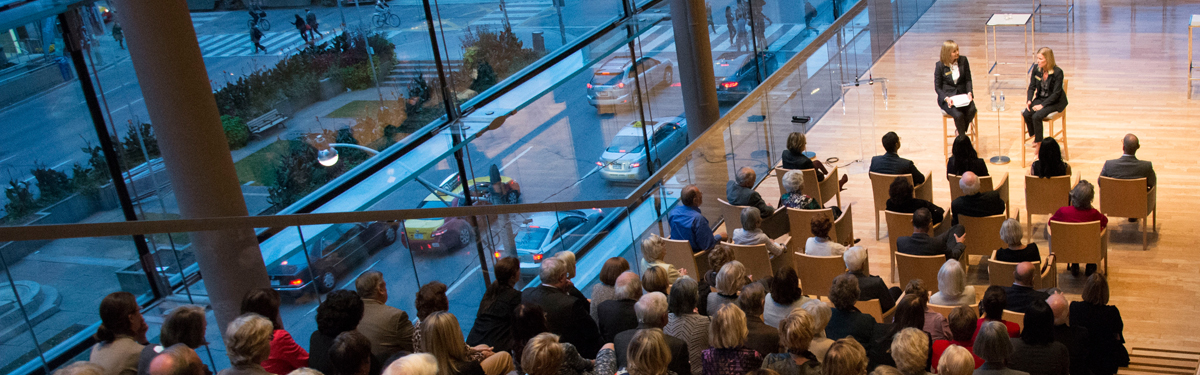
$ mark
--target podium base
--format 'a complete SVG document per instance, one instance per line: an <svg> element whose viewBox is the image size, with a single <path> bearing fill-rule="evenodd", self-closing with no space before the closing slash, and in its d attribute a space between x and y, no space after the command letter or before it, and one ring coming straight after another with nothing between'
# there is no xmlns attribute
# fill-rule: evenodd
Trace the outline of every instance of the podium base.
<svg viewBox="0 0 1200 375"><path fill-rule="evenodd" d="M1000 165L1008 164L1011 160L1008 156L1000 155L993 157L989 159L989 162L993 164Z"/></svg>

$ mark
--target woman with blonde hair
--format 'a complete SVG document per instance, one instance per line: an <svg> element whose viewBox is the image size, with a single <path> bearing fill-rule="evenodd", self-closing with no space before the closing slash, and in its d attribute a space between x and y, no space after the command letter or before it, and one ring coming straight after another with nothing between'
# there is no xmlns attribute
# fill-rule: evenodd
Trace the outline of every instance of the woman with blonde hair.
<svg viewBox="0 0 1200 375"><path fill-rule="evenodd" d="M952 345L946 348L942 355L941 360L937 365L936 370L939 375L971 375L975 368L975 362L973 354L965 348L957 345Z"/></svg>
<svg viewBox="0 0 1200 375"><path fill-rule="evenodd" d="M745 346L748 336L745 313L735 304L727 304L721 306L717 312L712 315L712 322L709 326L708 332L711 347L703 352L703 366L705 375L740 375L762 366L763 359L762 354Z"/></svg>
<svg viewBox="0 0 1200 375"><path fill-rule="evenodd" d="M267 359L270 353L270 344L272 340L274 328L271 320L254 313L248 313L238 318L227 327L224 341L231 367L221 371L217 375L265 375L270 374L259 364Z"/></svg>
<svg viewBox="0 0 1200 375"><path fill-rule="evenodd" d="M1033 137L1035 148L1040 145L1044 137L1042 121L1051 113L1064 111L1068 103L1067 97L1063 87L1064 79L1064 71L1056 65L1053 51L1048 47L1042 47L1035 54L1036 65L1031 72L1027 94L1027 102L1025 110L1022 112L1028 135Z"/></svg>
<svg viewBox="0 0 1200 375"><path fill-rule="evenodd" d="M619 375L676 375L676 373L669 370L668 366L672 359L671 350L661 330L655 329L643 329L636 332L630 342L627 351L627 358L628 364L625 370L617 373ZM597 371L595 375L606 375L612 372L601 372Z"/></svg>
<svg viewBox="0 0 1200 375"><path fill-rule="evenodd" d="M522 353L521 364L522 370L529 375L560 375L611 374L615 372L615 355L612 343L606 344L598 354L595 363L581 356L571 343L559 343L559 336L551 333L541 333L529 341Z"/></svg>
<svg viewBox="0 0 1200 375"><path fill-rule="evenodd" d="M382 375L436 375L438 370L436 359L433 355L426 353L414 353L402 357L394 361L385 368Z"/></svg>
<svg viewBox="0 0 1200 375"><path fill-rule="evenodd" d="M498 352L487 358L498 363L486 372L479 361L473 361L470 357L469 348L465 345L460 326L455 316L446 311L438 311L426 316L420 327L424 350L435 356L438 366L438 375L502 375L514 370L510 356L507 352Z"/></svg>
<svg viewBox="0 0 1200 375"><path fill-rule="evenodd" d="M678 270L674 265L665 262L665 241L661 236L652 233L651 235L642 241L642 258L640 261L641 269L647 270L655 266L662 267L667 273L669 281L668 284L672 284L682 275L687 275L686 270Z"/></svg>
<svg viewBox="0 0 1200 375"><path fill-rule="evenodd" d="M821 375L821 366L817 357L809 350L813 337L812 327L816 324L812 316L805 309L795 309L790 312L779 324L781 346L785 349L786 353L776 353L768 354L764 359L762 368L774 370L782 375Z"/></svg>
<svg viewBox="0 0 1200 375"><path fill-rule="evenodd" d="M953 259L945 261L940 269L937 276L938 292L934 293L929 299L930 304L945 306L973 305L976 301L976 292L974 286L967 285L966 276L961 263Z"/></svg>
<svg viewBox="0 0 1200 375"><path fill-rule="evenodd" d="M928 375L926 370L930 355L930 340L928 334L917 328L905 328L895 335L890 346L891 356L895 363L898 370L904 375Z"/></svg>
<svg viewBox="0 0 1200 375"><path fill-rule="evenodd" d="M745 266L740 261L733 260L721 267L719 272L717 273L715 282L716 292L708 294L707 315L712 316L725 304L736 304L738 293L747 281Z"/></svg>
<svg viewBox="0 0 1200 375"><path fill-rule="evenodd" d="M958 45L952 40L946 40L942 46L939 60L935 65L934 81L938 104L942 111L953 118L958 135L966 135L971 122L976 118L977 110L973 102L973 84L969 62L965 56L960 55ZM957 95L967 95L971 100L968 104L961 106L954 106L950 98Z"/></svg>
<svg viewBox="0 0 1200 375"><path fill-rule="evenodd" d="M868 359L866 351L860 343L852 338L843 338L836 341L829 349L822 363L821 375L863 375L867 374Z"/></svg>

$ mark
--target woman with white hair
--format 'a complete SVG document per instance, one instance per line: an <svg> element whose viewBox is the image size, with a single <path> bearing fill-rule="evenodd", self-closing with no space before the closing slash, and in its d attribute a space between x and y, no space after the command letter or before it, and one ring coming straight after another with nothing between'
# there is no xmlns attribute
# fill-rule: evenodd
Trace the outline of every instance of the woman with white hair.
<svg viewBox="0 0 1200 375"><path fill-rule="evenodd" d="M707 300L707 316L714 316L723 305L729 304L736 305L737 301L738 293L747 281L745 266L741 262L734 260L722 266L716 276L716 293L709 293Z"/></svg>
<svg viewBox="0 0 1200 375"><path fill-rule="evenodd" d="M612 342L606 344L598 354L595 362L582 357L571 343L559 343L559 336L551 333L541 333L529 341L522 353L521 363L523 372L529 375L604 375L615 373L616 360Z"/></svg>
<svg viewBox="0 0 1200 375"><path fill-rule="evenodd" d="M1009 218L1003 222L999 235L1001 240L1005 243L1007 247L998 249L996 255L996 260L1003 262L1017 263L1022 262L1041 262L1039 249L1036 243L1031 242L1027 244L1023 244L1023 232L1019 221Z"/></svg>
<svg viewBox="0 0 1200 375"><path fill-rule="evenodd" d="M742 227L734 230L732 238L733 243L739 245L757 245L761 244L765 245L768 251L769 255L773 258L783 253L783 246L773 241L769 236L765 234L761 228L762 220L761 213L756 207L746 207L741 212L741 221Z"/></svg>
<svg viewBox="0 0 1200 375"><path fill-rule="evenodd" d="M227 327L224 341L229 359L232 367L220 371L218 375L270 375L260 364L267 359L270 353L270 343L272 339L274 327L270 320L258 314L250 313L238 318Z"/></svg>
<svg viewBox="0 0 1200 375"><path fill-rule="evenodd" d="M786 193L781 196L779 206L800 209L820 209L822 204L815 199L804 194L803 190L805 182L803 174L800 170L790 170L784 174L781 182Z"/></svg>
<svg viewBox="0 0 1200 375"><path fill-rule="evenodd" d="M917 328L910 327L902 330L895 335L890 346L891 357L894 361L898 370L904 375L928 375L927 369L930 353L930 340L928 334Z"/></svg>
<svg viewBox="0 0 1200 375"><path fill-rule="evenodd" d="M433 355L426 353L414 353L402 357L394 361L385 368L382 375L436 375L438 371L436 359Z"/></svg>
<svg viewBox="0 0 1200 375"><path fill-rule="evenodd" d="M973 305L976 301L976 292L974 286L967 285L965 271L958 260L950 259L943 264L938 273L937 280L939 291L935 293L930 297L929 302L931 304L946 306Z"/></svg>
<svg viewBox="0 0 1200 375"><path fill-rule="evenodd" d="M665 262L665 241L661 236L652 233L650 236L642 241L642 258L640 261L641 269L647 270L655 266L662 267L668 273L669 284L674 284L681 275L686 275L686 270L678 270L674 265Z"/></svg>
<svg viewBox="0 0 1200 375"><path fill-rule="evenodd" d="M808 350L813 353L819 362L823 362L827 351L833 345L834 341L826 337L826 328L830 320L832 313L831 307L826 303L818 299L811 299L800 307L807 311L811 317L811 321L812 339Z"/></svg>

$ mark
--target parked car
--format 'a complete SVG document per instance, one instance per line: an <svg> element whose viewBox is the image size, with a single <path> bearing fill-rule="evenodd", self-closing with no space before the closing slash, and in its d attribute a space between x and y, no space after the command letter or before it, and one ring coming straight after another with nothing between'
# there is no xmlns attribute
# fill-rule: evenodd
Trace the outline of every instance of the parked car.
<svg viewBox="0 0 1200 375"><path fill-rule="evenodd" d="M643 139L643 126L640 121L634 121L620 129L597 163L602 178L609 181L641 181L649 177L651 161L656 168L661 168L663 160L671 160L688 145L688 133L686 119L679 117L665 117L651 120L645 126L646 135L650 137L650 151L645 150Z"/></svg>
<svg viewBox="0 0 1200 375"><path fill-rule="evenodd" d="M545 257L552 256L560 251L577 251L574 247L582 241L596 234L592 232L603 217L603 212L597 208L590 210L576 210L557 212L544 212L530 214L518 230L515 239L517 254L519 260L522 277L528 279L538 274L540 270L540 264Z"/></svg>
<svg viewBox="0 0 1200 375"><path fill-rule="evenodd" d="M636 87L634 81L633 66L628 56L614 56L600 65L595 71L591 80L586 86L589 103L596 107L602 112L614 112L620 106L630 103L638 103L637 95L633 95ZM670 86L674 80L674 63L668 59L661 60L649 57L642 57L637 60L639 82L648 90L658 86Z"/></svg>
<svg viewBox="0 0 1200 375"><path fill-rule="evenodd" d="M769 74L777 69L778 63L773 52L759 52L755 54L748 52L727 52L714 59L714 74L716 79L718 103L735 103L743 99L760 84ZM759 60L763 63L766 70L762 72L758 71Z"/></svg>
<svg viewBox="0 0 1200 375"><path fill-rule="evenodd" d="M295 297L312 291L311 286L315 282L316 291L326 292L335 288L338 280L379 250L395 242L398 236L397 223L391 222L372 222L368 223L346 223L329 225L323 230L305 239L305 246L294 251L268 267L268 273L272 287L282 294Z"/></svg>
<svg viewBox="0 0 1200 375"><path fill-rule="evenodd" d="M442 249L451 250L460 248L469 244L473 236L474 231L465 218L449 218L408 219L403 222L401 237L404 245L411 250L428 249ZM501 183L496 186L501 203L514 204L520 200L520 185L510 177L500 176ZM460 206L459 198L438 191L432 193L423 200L417 208L435 208ZM469 180L472 185L472 196L483 204L491 204L491 184L489 175ZM443 180L439 186L440 189L462 195L462 189L457 172Z"/></svg>

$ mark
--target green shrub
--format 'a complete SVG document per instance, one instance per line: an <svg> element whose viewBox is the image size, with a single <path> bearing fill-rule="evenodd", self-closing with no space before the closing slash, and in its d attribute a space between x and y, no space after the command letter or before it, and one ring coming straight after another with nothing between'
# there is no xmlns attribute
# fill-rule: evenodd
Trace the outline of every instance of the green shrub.
<svg viewBox="0 0 1200 375"><path fill-rule="evenodd" d="M14 179L9 182L10 186L5 189L5 194L8 201L4 206L6 213L5 219L10 223L14 223L37 211L41 207L36 201L33 194L26 183Z"/></svg>
<svg viewBox="0 0 1200 375"><path fill-rule="evenodd" d="M244 120L240 117L227 115L222 115L221 119L224 132L227 138L228 144L231 150L236 150L242 148L248 143L250 136L250 131Z"/></svg>
<svg viewBox="0 0 1200 375"><path fill-rule="evenodd" d="M39 192L39 201L47 205L55 203L73 193L72 185L70 179L65 173L52 169L48 168L44 165L39 163L35 163L35 167L31 172L36 181Z"/></svg>
<svg viewBox="0 0 1200 375"><path fill-rule="evenodd" d="M161 156L157 141L153 133L152 126L148 123L140 123L140 125L131 125L126 128L126 133L117 146L121 148L120 152L127 168L130 168L145 162L147 154L152 159ZM143 152L142 143L144 142L145 148L145 152Z"/></svg>

